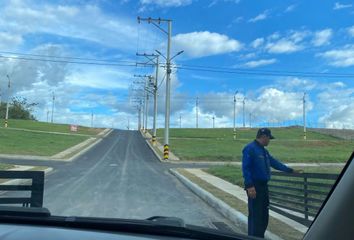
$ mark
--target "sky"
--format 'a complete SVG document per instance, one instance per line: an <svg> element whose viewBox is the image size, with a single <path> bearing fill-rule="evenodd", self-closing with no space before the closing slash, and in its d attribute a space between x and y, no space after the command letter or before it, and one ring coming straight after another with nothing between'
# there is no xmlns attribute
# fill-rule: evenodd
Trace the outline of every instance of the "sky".
<svg viewBox="0 0 354 240"><path fill-rule="evenodd" d="M354 4L350 1L295 1L272 0L265 1L245 0L94 0L51 1L33 0L0 0L0 85L1 101L17 96L39 104L33 110L38 121L50 121L55 93L53 117L54 122L90 126L138 129L138 108L140 100L144 98L144 79L138 75L156 75L154 65L142 65L149 60L136 54L156 54L160 51L158 73L158 128L164 127L167 41L168 24L164 21L158 22L138 21L136 17L171 20L171 50L172 64L171 87L171 127L196 127L196 113L198 113L198 127L206 128L217 127L233 127L234 113L234 99L236 99L236 127L246 127L303 125L303 105L306 109L306 123L307 127L354 128ZM151 95L148 107L148 129L152 124L153 102ZM10 92L8 88L8 78L11 82Z"/></svg>

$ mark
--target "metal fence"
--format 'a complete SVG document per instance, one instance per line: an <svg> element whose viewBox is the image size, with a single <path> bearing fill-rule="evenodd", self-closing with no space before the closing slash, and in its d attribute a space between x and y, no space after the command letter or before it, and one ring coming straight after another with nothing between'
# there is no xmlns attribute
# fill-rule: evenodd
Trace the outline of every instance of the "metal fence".
<svg viewBox="0 0 354 240"><path fill-rule="evenodd" d="M0 191L12 192L9 194L3 194L0 198L0 204L21 204L25 207L42 207L43 203L44 178L44 172L40 171L0 171L0 179L13 179L22 179L22 181L16 182L7 182L0 184ZM14 194L10 194L13 192L26 192L29 196L17 196Z"/></svg>
<svg viewBox="0 0 354 240"><path fill-rule="evenodd" d="M335 181L338 177L338 174L313 173L296 173L292 174L280 172L273 172L271 181L269 183L270 209L302 224L308 227L311 223L314 216L315 217L323 202L330 191Z"/></svg>

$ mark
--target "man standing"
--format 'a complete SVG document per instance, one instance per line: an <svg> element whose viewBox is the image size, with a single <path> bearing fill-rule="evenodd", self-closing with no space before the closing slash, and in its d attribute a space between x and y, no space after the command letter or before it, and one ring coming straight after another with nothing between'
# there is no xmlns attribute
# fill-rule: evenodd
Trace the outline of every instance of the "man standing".
<svg viewBox="0 0 354 240"><path fill-rule="evenodd" d="M265 231L268 225L269 215L269 204L268 185L271 175L270 166L278 170L290 173L294 172L294 169L288 167L279 161L272 157L265 147L270 143L270 139L274 139L269 128L260 128L257 133L256 139L243 148L242 169L245 187L248 197L248 209L249 213L248 218L248 235L264 238Z"/></svg>

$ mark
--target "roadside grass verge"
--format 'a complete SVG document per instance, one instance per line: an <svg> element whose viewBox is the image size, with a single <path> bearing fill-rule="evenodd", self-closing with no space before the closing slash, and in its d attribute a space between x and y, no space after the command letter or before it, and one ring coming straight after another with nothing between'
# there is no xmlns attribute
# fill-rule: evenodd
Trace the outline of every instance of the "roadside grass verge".
<svg viewBox="0 0 354 240"><path fill-rule="evenodd" d="M0 170L6 170L16 167L14 165L8 164L0 163Z"/></svg>
<svg viewBox="0 0 354 240"><path fill-rule="evenodd" d="M80 134L92 135L96 135L104 129L101 128L91 128L82 126L78 126L78 131L76 132L71 132L70 129L70 125L66 124L59 124L43 122L29 120L9 119L9 128L18 128L30 130L34 130L52 132L68 133L75 134L75 133Z"/></svg>
<svg viewBox="0 0 354 240"><path fill-rule="evenodd" d="M233 184L238 185L241 187L244 187L244 185L241 166L233 166L228 165L224 166L217 166L206 169L202 169L208 173L223 179ZM306 173L327 173L338 174L342 171L342 167L307 167L305 168L294 168L297 169L301 169Z"/></svg>
<svg viewBox="0 0 354 240"><path fill-rule="evenodd" d="M7 129L4 128L0 130L0 153L3 154L35 155L38 156L50 156L60 152L81 142L89 138L85 136L65 135L61 135L46 133L30 132Z"/></svg>
<svg viewBox="0 0 354 240"><path fill-rule="evenodd" d="M215 196L215 197L220 199L233 208L247 216L248 212L247 204L239 199L217 188L196 176L183 169L178 169L178 172L203 189L208 192ZM302 239L303 234L295 229L292 228L286 224L270 216L268 228L272 233L276 234L284 239L289 239L293 240L298 239ZM242 233L246 234L245 232Z"/></svg>
<svg viewBox="0 0 354 240"><path fill-rule="evenodd" d="M232 129L171 129L170 134L170 147L172 152L182 160L199 161L241 161L242 157L242 150L244 146L255 138L257 129L238 129L238 140L233 140ZM335 137L315 132L308 131L307 140L303 140L303 133L301 128L273 128L272 132L276 138L271 143L268 148L271 154L276 158L284 162L301 162L316 163L320 162L335 163L342 163L346 161L354 149L353 141L340 139ZM159 142L163 142L163 130L159 129L157 133Z"/></svg>

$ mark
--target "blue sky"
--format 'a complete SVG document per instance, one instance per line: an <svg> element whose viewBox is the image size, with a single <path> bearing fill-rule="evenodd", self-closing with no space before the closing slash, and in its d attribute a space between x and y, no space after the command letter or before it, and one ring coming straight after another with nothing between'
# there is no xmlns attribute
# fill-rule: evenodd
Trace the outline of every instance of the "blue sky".
<svg viewBox="0 0 354 240"><path fill-rule="evenodd" d="M142 92L131 91L139 87L133 74L154 74L155 70L151 67L135 67L135 61L142 62L144 58L136 56L136 52L150 54L157 50L166 55L166 34L147 22L138 23L136 16L168 19L172 19L172 55L184 49L184 53L173 59L174 68L172 76L171 127L179 127L179 115L182 120L182 127L195 127L195 100L199 97L199 127L212 127L212 117L215 117L215 127L231 127L233 122L233 96L237 90L237 126L243 126L242 102L245 98L245 124L249 126L302 124L302 99L305 91L308 126L319 127L354 128L354 4L349 1L309 1L193 0L87 1L42 1L2 0L0 4L0 85L3 102L8 98L6 74L10 76L12 81L11 96L22 96L40 104L35 110L35 116L45 122L52 103L52 91L56 96L54 118L56 122L90 125L93 112L95 126L125 128L129 122L132 128L137 128L137 113L135 100L142 96ZM159 106L158 127L164 126L164 62L163 58L159 76ZM195 66L202 66L204 71L197 70ZM161 27L167 30L167 25L162 22Z"/></svg>

